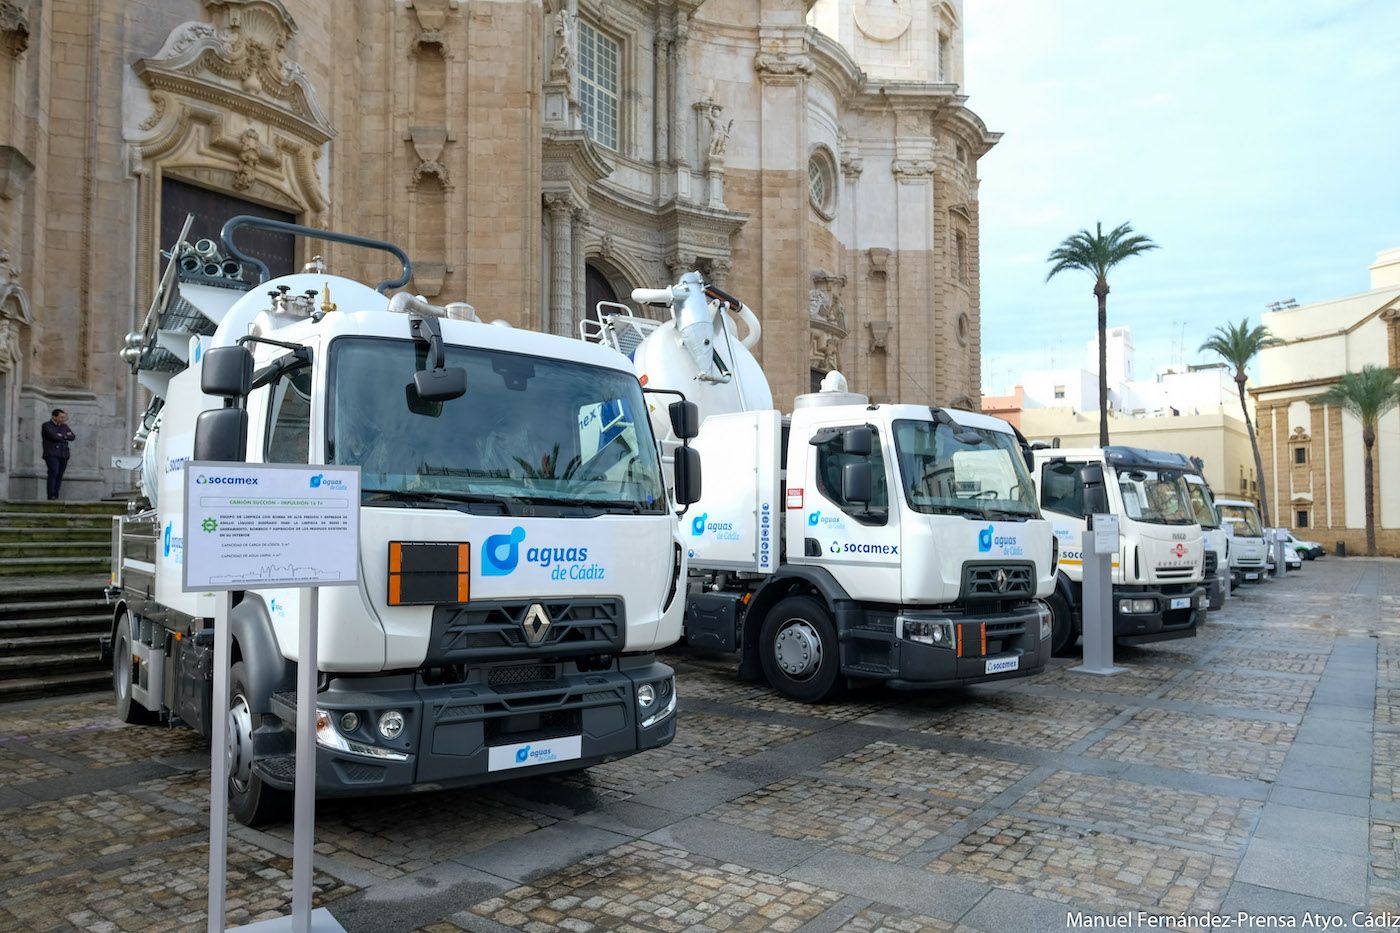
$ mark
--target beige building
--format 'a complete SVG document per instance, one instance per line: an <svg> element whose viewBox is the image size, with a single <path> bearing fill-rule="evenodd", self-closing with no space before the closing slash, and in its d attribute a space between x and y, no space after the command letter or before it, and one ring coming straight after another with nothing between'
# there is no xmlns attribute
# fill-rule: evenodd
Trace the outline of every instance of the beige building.
<svg viewBox="0 0 1400 933"><path fill-rule="evenodd" d="M43 485L37 430L53 406L67 408L78 439L64 489L68 496L100 496L130 483L110 457L127 453L143 398L117 351L150 302L162 261L187 212L195 215L194 237L215 237L225 218L245 211L397 242L415 260L413 290L438 301L468 300L489 317L572 335L597 300L625 298L634 286L665 284L693 267L749 303L764 321L761 355L780 405L834 367L876 398L976 404L979 355L977 163L997 139L964 104L961 2L894 4L868 0L0 0L0 496L33 497ZM265 235L248 243L277 273L323 253L332 269L373 280L388 269L375 255Z"/></svg>
<svg viewBox="0 0 1400 933"><path fill-rule="evenodd" d="M1133 417L1111 414L1108 422L1112 444L1175 452L1201 460L1203 475L1217 496L1257 500L1257 481L1246 427L1241 419L1218 410L1202 414L1150 417ZM1057 439L1062 447L1096 447L1098 443L1098 411L1079 412L1068 408L1025 408L1019 411L1019 428L1029 440L1051 442Z"/></svg>
<svg viewBox="0 0 1400 933"><path fill-rule="evenodd" d="M1257 406L1261 449L1273 520L1330 547L1341 540L1351 553L1365 553L1364 454L1359 421L1334 407L1316 405L1311 401L1346 373L1360 370L1366 364L1400 368L1400 248L1381 252L1370 269L1370 289L1359 294L1264 314L1262 323L1281 344L1260 352L1260 385L1252 390ZM1381 420L1374 450L1377 543L1380 553L1400 556L1400 411L1392 411Z"/></svg>

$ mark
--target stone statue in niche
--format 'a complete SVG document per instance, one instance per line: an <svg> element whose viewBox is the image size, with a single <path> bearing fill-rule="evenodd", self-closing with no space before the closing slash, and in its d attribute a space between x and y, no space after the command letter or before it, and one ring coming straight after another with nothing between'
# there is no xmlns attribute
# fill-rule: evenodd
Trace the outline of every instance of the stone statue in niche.
<svg viewBox="0 0 1400 933"><path fill-rule="evenodd" d="M840 350L841 338L833 334L820 331L814 329L811 333L811 356L810 369L827 372L840 369Z"/></svg>
<svg viewBox="0 0 1400 933"><path fill-rule="evenodd" d="M731 118L728 122L721 121L720 116L723 110L722 106L715 104L707 109L705 113L709 128L709 136L708 159L712 162L723 160L734 122Z"/></svg>
<svg viewBox="0 0 1400 933"><path fill-rule="evenodd" d="M568 81L572 76L574 61L574 25L567 8L560 8L553 16L553 32L556 50L550 69L551 81Z"/></svg>

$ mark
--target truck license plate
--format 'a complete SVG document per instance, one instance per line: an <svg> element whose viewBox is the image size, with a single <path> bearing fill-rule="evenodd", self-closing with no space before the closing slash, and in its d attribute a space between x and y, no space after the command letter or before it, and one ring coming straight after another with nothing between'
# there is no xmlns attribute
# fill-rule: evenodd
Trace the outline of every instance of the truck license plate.
<svg viewBox="0 0 1400 933"><path fill-rule="evenodd" d="M1257 580L1259 577L1259 573L1245 573L1245 580Z"/></svg>
<svg viewBox="0 0 1400 933"><path fill-rule="evenodd" d="M493 772L581 758L581 735L576 735L532 742L490 747L489 752L488 770Z"/></svg>
<svg viewBox="0 0 1400 933"><path fill-rule="evenodd" d="M990 659L986 661L985 673L991 674L1017 670L1019 666L1019 656L1013 656L1002 658Z"/></svg>
<svg viewBox="0 0 1400 933"><path fill-rule="evenodd" d="M1172 598L1170 602L1170 608L1174 610L1190 608L1191 602L1190 597L1182 597L1178 598Z"/></svg>

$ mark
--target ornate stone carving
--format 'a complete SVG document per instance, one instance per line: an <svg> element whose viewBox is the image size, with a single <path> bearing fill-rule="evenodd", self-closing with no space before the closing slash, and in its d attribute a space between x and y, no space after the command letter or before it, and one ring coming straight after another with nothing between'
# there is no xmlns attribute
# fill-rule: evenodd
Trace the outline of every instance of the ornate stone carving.
<svg viewBox="0 0 1400 933"><path fill-rule="evenodd" d="M259 137L256 130L249 128L242 133L240 140L241 146L239 152L238 159L240 166L233 179L233 187L239 190L245 190L252 186L255 179L256 170L260 157Z"/></svg>
<svg viewBox="0 0 1400 933"><path fill-rule="evenodd" d="M898 159L892 162L892 172L900 183L908 183L931 180L936 168L935 162L930 159Z"/></svg>
<svg viewBox="0 0 1400 933"><path fill-rule="evenodd" d="M671 253L665 257L664 261L671 283L679 281L680 277L686 273L697 270L699 266L699 260L696 256L677 253Z"/></svg>
<svg viewBox="0 0 1400 933"><path fill-rule="evenodd" d="M555 52L550 65L550 80L560 82L571 81L574 68L574 46L576 30L573 18L567 8L562 7L552 15L552 31L555 38Z"/></svg>
<svg viewBox="0 0 1400 933"><path fill-rule="evenodd" d="M449 8L455 9L457 5L456 0L413 0L409 5L413 10L421 30L428 32L438 32L445 26Z"/></svg>
<svg viewBox="0 0 1400 933"><path fill-rule="evenodd" d="M848 152L843 152L840 159L840 167L843 175L849 180L855 179L861 175L863 171L863 159L855 156Z"/></svg>
<svg viewBox="0 0 1400 933"><path fill-rule="evenodd" d="M887 269L889 256L891 251L887 248L875 247L867 249L867 254L870 264L870 273L873 277L877 275L882 276L887 275Z"/></svg>
<svg viewBox="0 0 1400 933"><path fill-rule="evenodd" d="M0 50L16 59L22 56L28 47L29 33L27 19L21 6L10 0L0 0Z"/></svg>
<svg viewBox="0 0 1400 933"><path fill-rule="evenodd" d="M819 269L812 273L813 287L809 294L809 317L814 329L824 331L840 337L846 336L848 332L848 322L841 298L841 292L846 282L846 276L833 274Z"/></svg>
<svg viewBox="0 0 1400 933"><path fill-rule="evenodd" d="M256 117L320 144L329 140L334 132L316 100L314 90L302 68L282 55L297 26L279 0L204 0L217 22L188 22L174 29L157 55L135 62L134 69L152 91L165 91Z"/></svg>
<svg viewBox="0 0 1400 933"><path fill-rule="evenodd" d="M815 67L811 59L806 55L792 55L784 51L760 52L755 55L754 64L755 70L763 77L795 78L799 76L807 76L814 73Z"/></svg>
<svg viewBox="0 0 1400 933"><path fill-rule="evenodd" d="M719 288L723 288L732 269L732 262L726 259L712 259L708 262L707 273L708 284Z"/></svg>
<svg viewBox="0 0 1400 933"><path fill-rule="evenodd" d="M409 137L419 162L414 171L413 182L415 188L425 177L433 177L445 188L449 182L447 168L441 160L441 156L448 138L447 128L439 126L433 127L409 127Z"/></svg>
<svg viewBox="0 0 1400 933"><path fill-rule="evenodd" d="M151 93L151 99L153 110L139 125L138 130L145 132L154 129L164 117L167 109L168 99L165 94L157 93Z"/></svg>
<svg viewBox="0 0 1400 933"><path fill-rule="evenodd" d="M840 369L840 351L842 337L813 328L810 335L811 340L810 369L827 372Z"/></svg>
<svg viewBox="0 0 1400 933"><path fill-rule="evenodd" d="M705 119L708 129L707 164L712 165L722 164L734 122L732 119L726 122L720 118L724 108L712 99L708 98L695 104L695 108Z"/></svg>
<svg viewBox="0 0 1400 933"><path fill-rule="evenodd" d="M883 351L887 350L888 337L892 329L892 322L885 320L871 320L867 325L871 334L870 348L872 352Z"/></svg>

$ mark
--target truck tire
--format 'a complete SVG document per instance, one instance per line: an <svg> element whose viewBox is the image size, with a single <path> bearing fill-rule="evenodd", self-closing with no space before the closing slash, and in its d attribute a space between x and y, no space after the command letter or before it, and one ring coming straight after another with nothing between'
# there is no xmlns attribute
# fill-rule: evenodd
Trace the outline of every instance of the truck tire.
<svg viewBox="0 0 1400 933"><path fill-rule="evenodd" d="M1051 611L1052 621L1051 652L1053 656L1064 656L1073 653L1075 638L1072 610L1062 594L1057 590L1049 595L1045 600Z"/></svg>
<svg viewBox="0 0 1400 933"><path fill-rule="evenodd" d="M817 703L833 698L844 685L840 673L839 644L835 625L829 612L823 604L813 597L798 595L784 598L770 609L761 627L759 653L764 672L770 684L787 697L806 703Z"/></svg>
<svg viewBox="0 0 1400 933"><path fill-rule="evenodd" d="M229 687L230 696L227 729L228 753L228 799L231 812L239 823L253 827L283 820L289 811L290 795L265 784L252 766L252 731L258 724L258 714L252 712L247 696L248 679L244 663L240 661L230 666Z"/></svg>
<svg viewBox="0 0 1400 933"><path fill-rule="evenodd" d="M154 715L133 698L131 672L132 640L129 613L123 612L116 629L112 645L113 669L113 687L116 703L116 712L118 719L127 724L142 724L152 722Z"/></svg>

